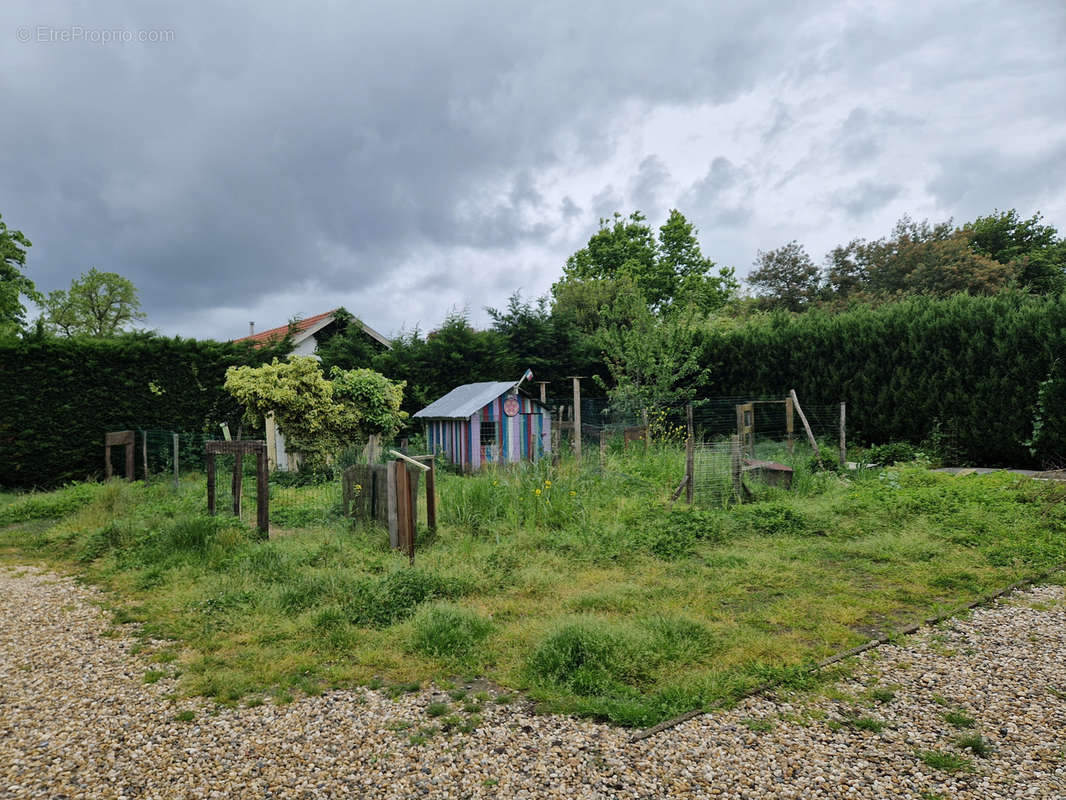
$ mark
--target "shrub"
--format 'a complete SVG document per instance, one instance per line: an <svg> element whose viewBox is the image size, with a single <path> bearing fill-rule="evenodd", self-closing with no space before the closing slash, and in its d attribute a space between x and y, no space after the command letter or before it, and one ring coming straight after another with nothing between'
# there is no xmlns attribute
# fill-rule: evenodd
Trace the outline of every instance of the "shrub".
<svg viewBox="0 0 1066 800"><path fill-rule="evenodd" d="M895 442L874 446L869 449L867 455L867 462L884 466L890 466L896 463L905 463L913 461L919 456L918 450L913 446L905 442Z"/></svg>
<svg viewBox="0 0 1066 800"><path fill-rule="evenodd" d="M528 660L528 670L534 681L542 685L569 689L578 694L587 695L603 695L617 691L621 685L637 683L647 678L651 654L649 638L627 626L613 624L591 617L578 617L557 626L532 652Z"/></svg>
<svg viewBox="0 0 1066 800"><path fill-rule="evenodd" d="M418 653L454 663L470 663L477 648L492 630L492 623L475 612L449 603L436 602L422 605L411 619L411 632L408 643L411 650Z"/></svg>

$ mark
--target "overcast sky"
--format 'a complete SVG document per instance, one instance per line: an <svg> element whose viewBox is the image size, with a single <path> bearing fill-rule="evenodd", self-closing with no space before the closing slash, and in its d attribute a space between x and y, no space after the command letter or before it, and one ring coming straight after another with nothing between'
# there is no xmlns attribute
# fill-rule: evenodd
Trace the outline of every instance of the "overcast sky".
<svg viewBox="0 0 1066 800"><path fill-rule="evenodd" d="M139 286L149 326L167 334L225 339L242 336L253 319L260 330L342 305L382 332L435 327L451 308L467 308L478 325L516 289L533 299L558 279L567 256L586 242L601 216L641 209L657 227L676 206L697 226L705 255L745 275L758 251L799 239L819 262L829 248L857 236L882 237L900 215L963 222L997 208L1036 212L1066 232L1066 2L1059 0L852 2L773 0L675 3L444 2L272 3L175 4L168 11L146 2L5 0L0 10L0 215L32 240L26 269L40 290L63 288L89 267L121 273Z"/></svg>

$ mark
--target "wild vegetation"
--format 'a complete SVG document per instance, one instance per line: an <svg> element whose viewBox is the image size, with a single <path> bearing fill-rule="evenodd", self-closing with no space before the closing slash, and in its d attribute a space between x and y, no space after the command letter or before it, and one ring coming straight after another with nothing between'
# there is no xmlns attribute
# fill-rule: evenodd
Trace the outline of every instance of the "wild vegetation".
<svg viewBox="0 0 1066 800"><path fill-rule="evenodd" d="M58 491L5 497L0 513L0 553L17 563L40 560L105 586L116 622L142 621L141 634L173 641L158 660L181 673L183 690L232 704L362 683L398 687L479 677L527 694L547 709L576 713L629 725L647 725L684 710L731 698L767 680L801 685L810 680L803 667L815 660L1066 561L1066 487L1005 474L952 478L909 463L846 475L810 471L799 457L793 492L757 486L757 502L726 508L671 507L665 497L683 469L678 450L663 446L647 454L612 450L604 464L545 463L473 476L439 474L439 530L420 532L414 568L388 549L386 532L340 519L331 507L309 526L274 530L268 541L234 518L204 516L202 484L76 484Z"/></svg>

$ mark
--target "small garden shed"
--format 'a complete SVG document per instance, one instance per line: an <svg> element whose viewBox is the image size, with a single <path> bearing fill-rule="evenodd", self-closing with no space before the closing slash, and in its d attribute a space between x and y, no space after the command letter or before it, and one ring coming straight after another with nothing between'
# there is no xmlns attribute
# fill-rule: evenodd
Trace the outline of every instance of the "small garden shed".
<svg viewBox="0 0 1066 800"><path fill-rule="evenodd" d="M412 416L424 422L429 451L446 453L451 462L467 470L476 470L487 464L535 460L550 452L550 412L544 405L523 391L513 382L481 382L459 386Z"/></svg>

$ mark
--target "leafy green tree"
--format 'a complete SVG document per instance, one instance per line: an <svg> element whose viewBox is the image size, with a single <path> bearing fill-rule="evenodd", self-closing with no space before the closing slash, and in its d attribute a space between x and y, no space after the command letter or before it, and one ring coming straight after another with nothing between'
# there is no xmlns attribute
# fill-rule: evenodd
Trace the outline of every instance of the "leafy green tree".
<svg viewBox="0 0 1066 800"><path fill-rule="evenodd" d="M819 271L802 245L794 240L783 246L769 251L758 251L753 270L747 278L748 283L757 289L766 307L781 308L793 311L802 311L818 298L821 281Z"/></svg>
<svg viewBox="0 0 1066 800"><path fill-rule="evenodd" d="M643 214L638 211L625 218L616 212L612 219L600 219L600 228L590 239L586 246L569 257L564 268L564 277L552 287L553 312L570 318L584 330L591 331L600 326L602 309L613 304L617 293L615 283L625 278L637 289L655 314L693 305L706 312L722 306L735 294L738 287L731 269L722 269L712 275L714 263L701 254L694 226L675 208L660 228L657 239Z"/></svg>
<svg viewBox="0 0 1066 800"><path fill-rule="evenodd" d="M50 292L43 302L45 324L52 330L67 336L86 336L100 338L108 338L119 334L129 325L147 317L142 311L136 288L132 282L116 273L99 271L93 268L79 278L73 280L69 291L57 290Z"/></svg>
<svg viewBox="0 0 1066 800"><path fill-rule="evenodd" d="M600 378L599 383L605 388L616 410L630 413L655 407L673 406L691 399L696 387L708 381L710 370L700 359L704 315L694 309L663 316L654 314L636 287L632 286L629 291L619 293L609 315L612 321L602 327L595 335L612 383L610 387Z"/></svg>
<svg viewBox="0 0 1066 800"><path fill-rule="evenodd" d="M24 274L26 251L32 244L21 231L9 229L0 217L0 338L13 335L24 329L26 309L21 300L22 296L34 301L40 301L41 296L30 279Z"/></svg>
<svg viewBox="0 0 1066 800"><path fill-rule="evenodd" d="M226 371L225 388L244 408L245 420L254 427L261 427L266 416L272 413L294 448L302 451L311 462L320 462L341 446L360 441L368 434L379 433L388 438L395 434L407 415L400 410L404 384L391 382L383 376L368 369L346 371L333 367L328 380L322 372L318 359L312 356L292 356L283 362L274 357L271 363L256 367L247 366L231 367Z"/></svg>
<svg viewBox="0 0 1066 800"><path fill-rule="evenodd" d="M1038 212L1028 219L1021 219L1015 209L1004 212L996 211L965 225L963 230L974 250L1002 264L1015 264L1016 282L1034 293L1044 294L1066 290L1066 239L1059 238L1056 228L1041 223L1042 215Z"/></svg>

